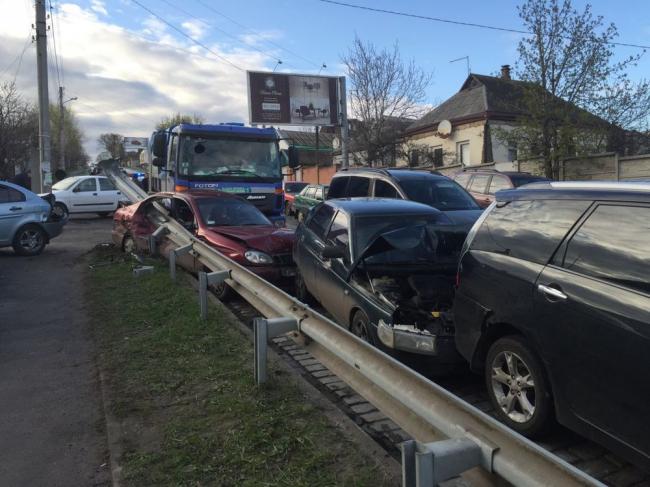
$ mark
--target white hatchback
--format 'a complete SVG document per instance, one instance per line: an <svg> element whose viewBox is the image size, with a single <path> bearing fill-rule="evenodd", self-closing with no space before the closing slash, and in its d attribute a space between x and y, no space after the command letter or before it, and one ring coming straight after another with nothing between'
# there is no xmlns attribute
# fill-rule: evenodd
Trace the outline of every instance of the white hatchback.
<svg viewBox="0 0 650 487"><path fill-rule="evenodd" d="M102 216L107 216L118 208L121 202L128 201L109 179L103 176L77 176L64 179L53 185L52 190L56 198L54 211L65 218L71 213L96 213Z"/></svg>

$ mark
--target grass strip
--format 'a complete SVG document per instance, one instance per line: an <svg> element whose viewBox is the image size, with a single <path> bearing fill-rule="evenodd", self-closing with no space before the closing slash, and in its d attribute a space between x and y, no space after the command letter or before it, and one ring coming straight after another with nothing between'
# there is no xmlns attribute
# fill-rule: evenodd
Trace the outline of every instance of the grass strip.
<svg viewBox="0 0 650 487"><path fill-rule="evenodd" d="M295 383L281 369L269 370L269 384L256 388L253 379L253 352L251 343L223 309L211 307L208 321L200 321L196 292L183 277L173 285L163 263L154 261L155 273L135 280L131 273L131 264L123 261L114 250L96 250L90 257L91 262L114 262L88 270L86 295L99 352L99 365L107 381L110 411L121 423L124 456L119 460L123 469L123 481L127 485L311 486L377 486L388 485L367 455L332 426L316 407L307 402Z"/></svg>

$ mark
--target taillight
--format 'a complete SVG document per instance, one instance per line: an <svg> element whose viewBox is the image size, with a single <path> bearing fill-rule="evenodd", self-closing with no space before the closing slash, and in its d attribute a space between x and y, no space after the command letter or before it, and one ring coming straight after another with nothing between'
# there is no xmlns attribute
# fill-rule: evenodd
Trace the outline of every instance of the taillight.
<svg viewBox="0 0 650 487"><path fill-rule="evenodd" d="M459 288L460 284L460 266L459 269L457 271L455 283L455 287L458 288Z"/></svg>

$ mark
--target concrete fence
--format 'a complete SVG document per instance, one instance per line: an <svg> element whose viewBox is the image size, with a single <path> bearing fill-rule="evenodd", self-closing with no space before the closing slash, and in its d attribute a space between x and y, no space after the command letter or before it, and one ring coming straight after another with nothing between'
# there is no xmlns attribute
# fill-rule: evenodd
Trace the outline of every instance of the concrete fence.
<svg viewBox="0 0 650 487"><path fill-rule="evenodd" d="M614 152L598 154L564 159L560 164L560 180L632 180L642 178L650 178L650 154L631 156L620 156ZM518 170L544 176L543 162L539 159L517 162Z"/></svg>

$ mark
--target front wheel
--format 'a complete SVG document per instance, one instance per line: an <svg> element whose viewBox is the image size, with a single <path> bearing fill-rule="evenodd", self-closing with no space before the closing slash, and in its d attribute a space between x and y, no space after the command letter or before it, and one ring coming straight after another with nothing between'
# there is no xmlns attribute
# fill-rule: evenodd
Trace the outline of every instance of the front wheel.
<svg viewBox="0 0 650 487"><path fill-rule="evenodd" d="M212 286L213 291L215 295L220 301L225 302L233 298L234 292L224 281L220 283Z"/></svg>
<svg viewBox="0 0 650 487"><path fill-rule="evenodd" d="M67 207L62 203L55 203L52 210L52 219L55 221L66 221L69 217L69 211Z"/></svg>
<svg viewBox="0 0 650 487"><path fill-rule="evenodd" d="M350 330L353 334L367 342L372 344L372 340L370 336L370 323L368 318L365 313L359 310L354 315L350 326Z"/></svg>
<svg viewBox="0 0 650 487"><path fill-rule="evenodd" d="M540 360L523 338L518 336L509 336L497 340L490 348L487 355L485 369L485 379L488 392L492 403L500 420L516 431L528 437L536 437L544 433L548 428L553 413L552 400L545 371Z"/></svg>
<svg viewBox="0 0 650 487"><path fill-rule="evenodd" d="M44 230L40 227L36 225L30 224L20 228L14 237L12 246L14 250L18 255L25 256L34 256L40 254L43 250L47 241L47 237Z"/></svg>

